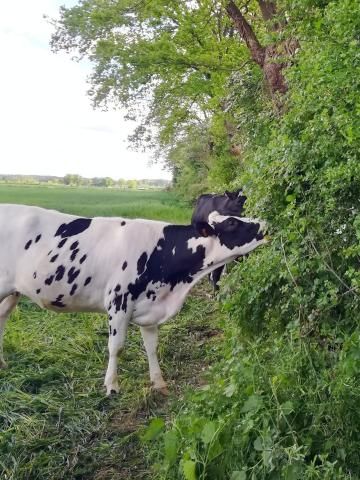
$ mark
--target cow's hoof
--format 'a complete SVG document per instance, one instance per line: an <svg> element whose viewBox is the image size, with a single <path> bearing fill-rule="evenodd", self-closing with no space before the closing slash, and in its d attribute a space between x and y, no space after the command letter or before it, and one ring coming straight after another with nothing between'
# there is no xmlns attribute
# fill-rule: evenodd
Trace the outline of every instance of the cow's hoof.
<svg viewBox="0 0 360 480"><path fill-rule="evenodd" d="M107 389L106 395L109 396L114 394L118 394L120 390L119 387L120 386L116 383L106 386L106 391Z"/></svg>
<svg viewBox="0 0 360 480"><path fill-rule="evenodd" d="M157 386L159 387L153 386L152 389L154 392L159 394L165 397L169 396L169 391L166 385L161 385L163 386Z"/></svg>

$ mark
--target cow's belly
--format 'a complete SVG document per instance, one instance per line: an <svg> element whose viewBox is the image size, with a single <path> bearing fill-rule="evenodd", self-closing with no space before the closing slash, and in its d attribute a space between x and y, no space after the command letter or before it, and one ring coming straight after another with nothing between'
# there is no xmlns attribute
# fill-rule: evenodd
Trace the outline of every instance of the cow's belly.
<svg viewBox="0 0 360 480"><path fill-rule="evenodd" d="M160 325L179 312L184 302L190 285L177 285L172 291L169 287L163 287L159 290L156 291L156 298L152 297L148 298L144 295L135 304L132 318L132 322L140 326Z"/></svg>
<svg viewBox="0 0 360 480"><path fill-rule="evenodd" d="M37 294L33 289L25 287L15 289L23 295L27 297L40 307L46 309L58 312L91 312L104 313L105 309L103 303L103 293L95 292L91 295L78 294L71 297L61 285L60 285L44 291L41 291Z"/></svg>

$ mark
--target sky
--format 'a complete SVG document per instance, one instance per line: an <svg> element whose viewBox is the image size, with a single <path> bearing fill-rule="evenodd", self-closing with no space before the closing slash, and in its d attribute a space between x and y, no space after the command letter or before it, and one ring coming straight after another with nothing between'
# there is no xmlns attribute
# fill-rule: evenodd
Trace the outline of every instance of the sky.
<svg viewBox="0 0 360 480"><path fill-rule="evenodd" d="M170 178L170 174L157 164L149 165L151 153L136 152L129 150L128 136L137 125L133 122L123 120L126 112L121 110L104 112L92 108L90 99L86 93L89 87L86 80L91 70L90 62L75 62L65 53L55 54L51 52L49 42L53 27L43 18L43 14L57 18L60 5L71 6L78 3L74 0L12 0L2 3L0 21L0 51L2 66L0 78L0 174L56 175L61 176L71 173L87 177L111 177L115 179Z"/></svg>

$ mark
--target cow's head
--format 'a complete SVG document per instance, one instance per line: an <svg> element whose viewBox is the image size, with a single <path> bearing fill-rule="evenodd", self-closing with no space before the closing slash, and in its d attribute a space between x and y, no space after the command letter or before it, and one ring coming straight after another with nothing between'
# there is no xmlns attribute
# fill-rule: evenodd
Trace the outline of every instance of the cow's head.
<svg viewBox="0 0 360 480"><path fill-rule="evenodd" d="M216 210L222 215L230 215L239 216L243 209L246 200L246 196L243 193L241 189L231 192L226 190L223 197L223 201L216 207L220 207Z"/></svg>
<svg viewBox="0 0 360 480"><path fill-rule="evenodd" d="M265 223L257 219L245 218L234 216L227 216L221 215L217 212L212 212L209 216L209 224L202 223L201 228L197 230L204 236L210 236L217 237L221 246L226 250L230 250L230 254L236 256L243 255L251 251L258 246L266 242L265 237L265 232L266 228Z"/></svg>

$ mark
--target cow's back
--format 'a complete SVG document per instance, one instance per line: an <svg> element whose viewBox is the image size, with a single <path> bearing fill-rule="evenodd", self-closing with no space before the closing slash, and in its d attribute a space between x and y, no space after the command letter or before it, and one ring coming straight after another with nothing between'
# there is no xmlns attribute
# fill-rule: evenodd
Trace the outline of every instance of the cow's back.
<svg viewBox="0 0 360 480"><path fill-rule="evenodd" d="M76 217L71 215L67 215L51 210L47 210L39 207L22 205L4 204L0 204L0 264L2 269L8 262L12 262L20 257L29 249L31 245L39 242L42 237L49 236L62 221L70 221Z"/></svg>
<svg viewBox="0 0 360 480"><path fill-rule="evenodd" d="M201 222L208 221L208 216L214 209L214 200L215 194L203 194L198 197L192 216L191 222L193 225L197 222Z"/></svg>

